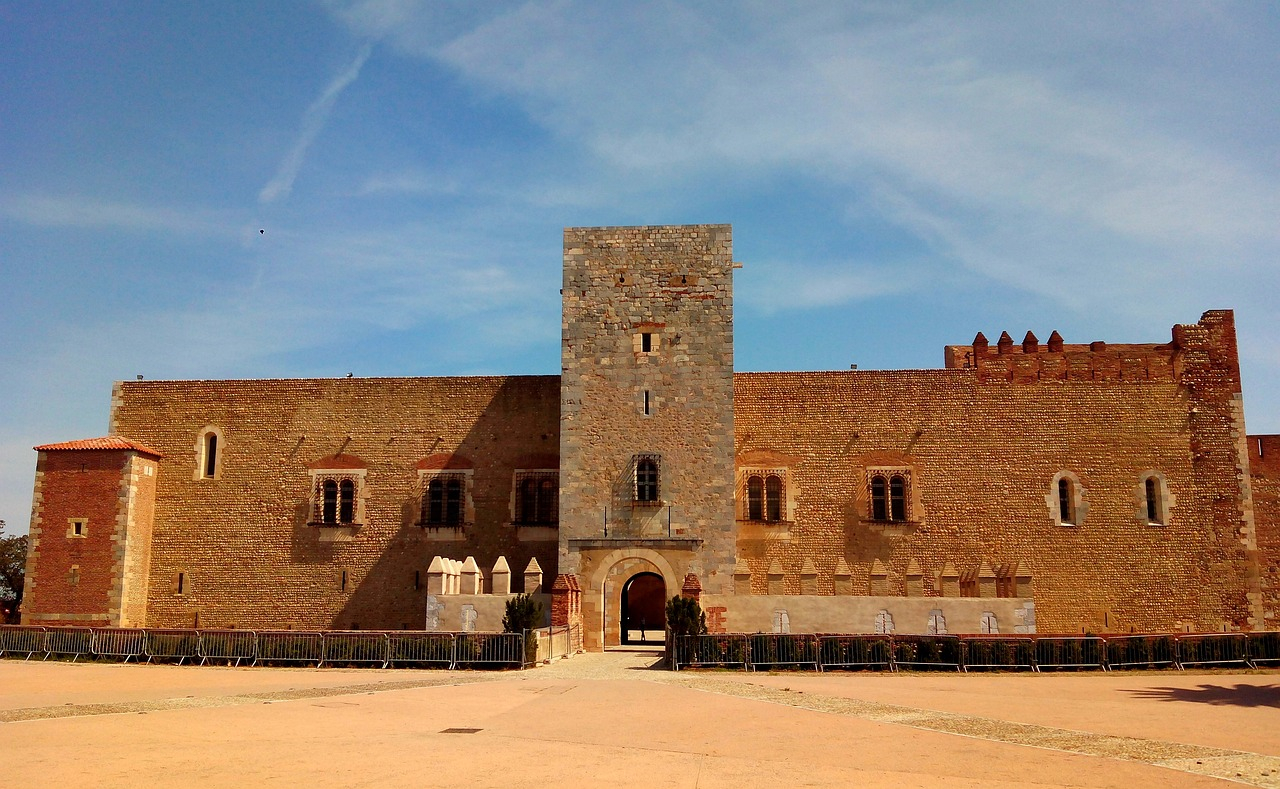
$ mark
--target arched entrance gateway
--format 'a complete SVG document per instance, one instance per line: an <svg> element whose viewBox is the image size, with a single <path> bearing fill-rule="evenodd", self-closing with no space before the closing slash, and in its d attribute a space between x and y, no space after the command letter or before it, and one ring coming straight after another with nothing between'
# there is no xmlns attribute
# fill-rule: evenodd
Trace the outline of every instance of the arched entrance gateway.
<svg viewBox="0 0 1280 789"><path fill-rule="evenodd" d="M660 575L652 572L640 572L628 579L621 591L621 616L620 639L622 644L664 644L666 591L665 583Z"/></svg>

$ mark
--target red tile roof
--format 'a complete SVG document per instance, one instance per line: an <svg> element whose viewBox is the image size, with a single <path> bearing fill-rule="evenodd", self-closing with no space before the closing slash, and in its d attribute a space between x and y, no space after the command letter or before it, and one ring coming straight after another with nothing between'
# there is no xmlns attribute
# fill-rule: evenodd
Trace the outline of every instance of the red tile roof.
<svg viewBox="0 0 1280 789"><path fill-rule="evenodd" d="M133 450L159 458L163 457L162 453L147 446L118 436L107 436L102 437L35 446L36 451L100 450Z"/></svg>

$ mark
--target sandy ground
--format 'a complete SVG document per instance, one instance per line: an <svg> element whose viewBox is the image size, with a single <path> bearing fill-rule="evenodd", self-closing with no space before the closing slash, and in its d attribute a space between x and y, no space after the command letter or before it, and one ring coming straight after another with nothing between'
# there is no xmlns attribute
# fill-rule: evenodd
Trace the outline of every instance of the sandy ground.
<svg viewBox="0 0 1280 789"><path fill-rule="evenodd" d="M0 785L134 786L155 784L217 786L307 783L322 786L667 786L686 787L817 786L1079 787L1226 786L1229 781L1280 788L1280 674L1179 672L1052 675L968 674L749 674L741 672L669 672L651 669L652 651L583 655L539 669L516 673L193 667L0 661Z"/></svg>

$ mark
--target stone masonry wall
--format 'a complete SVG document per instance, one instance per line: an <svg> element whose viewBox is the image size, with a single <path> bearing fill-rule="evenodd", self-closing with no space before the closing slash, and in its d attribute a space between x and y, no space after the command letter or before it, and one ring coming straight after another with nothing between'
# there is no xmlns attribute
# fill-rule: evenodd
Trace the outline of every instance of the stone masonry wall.
<svg viewBox="0 0 1280 789"><path fill-rule="evenodd" d="M1082 380L1026 376L1019 381L973 369L738 374L735 381L738 464L786 466L793 508L787 523L741 525L737 549L756 595L770 592L770 569L786 593L799 595L806 562L811 563L818 592L832 595L839 561L847 563L853 594L939 595L939 577L949 566L975 584L1015 567L1032 575L1040 632L1243 628L1251 625L1250 551L1243 538L1239 467L1248 467L1235 450L1232 371L1234 336L1198 345L1146 346L1141 352L1164 359L1164 375ZM910 479L910 518L903 524L872 522L867 505L868 469L900 469ZM1166 481L1170 507L1163 526L1147 523L1141 480L1154 471ZM1079 482L1079 524L1058 525L1055 477L1064 471ZM1219 321L1220 314L1210 313L1188 333Z"/></svg>
<svg viewBox="0 0 1280 789"><path fill-rule="evenodd" d="M668 541L658 550L685 555L712 592L729 584L734 558L733 523L733 432L732 257L730 228L724 225L573 229L566 229L563 300L560 572L582 572L574 540L609 537L622 546L664 538L701 540L683 549ZM660 502L634 505L634 456L648 452L660 457ZM599 596L584 589L584 608ZM583 609L588 622L599 612ZM650 335L650 350L643 349L645 334Z"/></svg>
<svg viewBox="0 0 1280 789"><path fill-rule="evenodd" d="M146 624L159 627L421 628L426 613L426 568L432 556L475 557L486 567L505 555L519 571L534 556L549 573L555 569L554 529L511 526L515 469L556 468L558 443L558 378L533 376L229 381L152 381L119 383L114 397L112 432L150 445L165 454L158 472ZM311 463L336 455L362 462L363 522L347 540L323 541L313 521ZM420 526L420 467L439 468L442 454L466 460L456 465L469 466L471 525L429 529ZM215 480L197 475L199 432L210 425L220 430L220 473Z"/></svg>
<svg viewBox="0 0 1280 789"><path fill-rule="evenodd" d="M1280 435L1248 436L1249 464L1251 475L1252 496L1256 525L1264 615L1267 629L1280 628L1280 617L1276 616L1280 608Z"/></svg>

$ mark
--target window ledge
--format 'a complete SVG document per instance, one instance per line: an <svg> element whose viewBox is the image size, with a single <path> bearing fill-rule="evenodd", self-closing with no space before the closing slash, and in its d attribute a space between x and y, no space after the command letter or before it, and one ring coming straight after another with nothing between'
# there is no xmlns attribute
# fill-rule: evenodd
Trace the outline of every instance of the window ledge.
<svg viewBox="0 0 1280 789"><path fill-rule="evenodd" d="M922 525L922 521L914 520L899 521L866 519L862 522L870 529L886 535L897 536L913 533Z"/></svg>
<svg viewBox="0 0 1280 789"><path fill-rule="evenodd" d="M356 535L363 525L355 523L340 523L310 522L308 526L316 528L320 542L349 542L354 540Z"/></svg>

